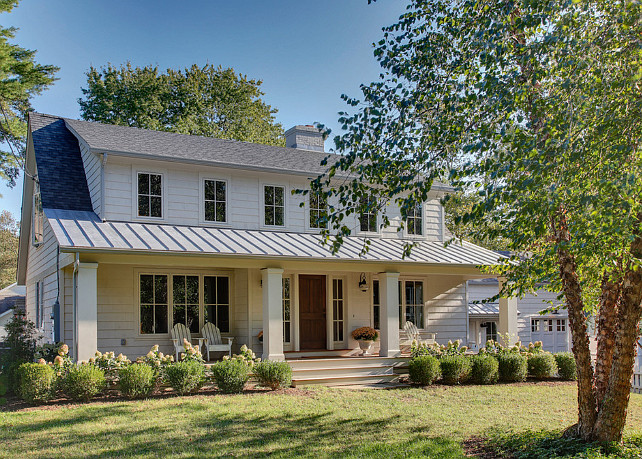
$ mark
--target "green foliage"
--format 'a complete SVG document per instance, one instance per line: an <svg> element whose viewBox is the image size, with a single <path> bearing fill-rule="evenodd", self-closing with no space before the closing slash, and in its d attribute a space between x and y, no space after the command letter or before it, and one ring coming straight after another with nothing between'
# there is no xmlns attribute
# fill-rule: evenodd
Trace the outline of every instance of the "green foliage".
<svg viewBox="0 0 642 459"><path fill-rule="evenodd" d="M18 378L20 382L19 391L20 397L27 402L33 404L41 404L50 400L53 395L55 387L55 372L49 365L36 363L22 363L18 369Z"/></svg>
<svg viewBox="0 0 642 459"><path fill-rule="evenodd" d="M89 359L89 363L95 365L104 371L106 379L113 383L117 378L119 373L119 369L126 367L131 363L129 359L121 353L117 357L113 351L103 353L96 350L95 356Z"/></svg>
<svg viewBox="0 0 642 459"><path fill-rule="evenodd" d="M572 353L568 352L562 352L554 354L554 355L558 370L558 374L561 379L568 380L577 380L576 362L574 357Z"/></svg>
<svg viewBox="0 0 642 459"><path fill-rule="evenodd" d="M477 384L492 384L496 383L499 377L499 364L497 358L491 355L478 354L471 357L471 381Z"/></svg>
<svg viewBox="0 0 642 459"><path fill-rule="evenodd" d="M37 333L34 323L27 319L25 316L21 315L14 315L5 326L6 335L4 340L5 346L10 348L0 354L1 359L0 366L7 375L9 383L9 389L14 392L17 392L19 387L16 378L16 372L20 364L34 361L37 340L36 339Z"/></svg>
<svg viewBox="0 0 642 459"><path fill-rule="evenodd" d="M9 211L3 210L0 214L0 289L8 286L16 281L16 271L18 255L18 231L19 233L18 223Z"/></svg>
<svg viewBox="0 0 642 459"><path fill-rule="evenodd" d="M118 371L119 383L119 388L122 394L130 398L143 398L148 396L153 390L156 384L156 372L152 367L146 364L140 364L138 363L121 367Z"/></svg>
<svg viewBox="0 0 642 459"><path fill-rule="evenodd" d="M420 355L422 356L413 357L409 363L409 378L412 383L423 385L430 385L435 381L441 377L441 371L439 359L431 355Z"/></svg>
<svg viewBox="0 0 642 459"><path fill-rule="evenodd" d="M467 381L471 372L471 361L469 357L464 355L444 355L439 360L443 383L451 385L460 384Z"/></svg>
<svg viewBox="0 0 642 459"><path fill-rule="evenodd" d="M195 392L201 388L205 381L205 369L203 364L192 360L187 360L173 363L167 366L165 370L166 377L169 384L178 394L183 395Z"/></svg>
<svg viewBox="0 0 642 459"><path fill-rule="evenodd" d="M165 355L159 351L159 345L153 345L149 352L144 356L137 358L137 363L147 364L155 370L156 377L157 381L162 380L165 376L165 368L173 362L174 358L172 355Z"/></svg>
<svg viewBox="0 0 642 459"><path fill-rule="evenodd" d="M551 353L545 352L534 354L528 356L528 375L536 379L545 379L554 377L558 370L555 357Z"/></svg>
<svg viewBox="0 0 642 459"><path fill-rule="evenodd" d="M264 387L268 387L273 390L290 387L292 380L292 369L287 362L264 361L254 365L253 370L252 370L260 385Z"/></svg>
<svg viewBox="0 0 642 459"><path fill-rule="evenodd" d="M524 355L512 352L514 353L506 353L498 354L497 358L499 365L498 369L499 373L499 379L504 382L518 382L523 381L526 379L528 371L528 358Z"/></svg>
<svg viewBox="0 0 642 459"><path fill-rule="evenodd" d="M264 94L260 88L262 81L250 79L243 75L236 74L232 68L225 69L208 64L202 67L195 65L181 70L167 69L164 73L154 66L132 68L130 62L119 67L109 64L99 70L92 66L87 73L87 87L82 89L84 98L79 99L81 115L85 120L164 131L246 141L263 144L284 146L283 128L275 120L276 110L261 99Z"/></svg>
<svg viewBox="0 0 642 459"><path fill-rule="evenodd" d="M87 402L102 391L106 387L105 371L92 364L83 364L79 365L74 365L69 369L62 382L62 390L66 396L75 401Z"/></svg>
<svg viewBox="0 0 642 459"><path fill-rule="evenodd" d="M418 343L414 341L411 345L411 356L414 357L425 355L431 355L439 358L439 357L447 355L463 355L469 349L465 346L461 346L461 340L457 340L455 341L450 341L445 345L440 345L437 343L432 344Z"/></svg>
<svg viewBox="0 0 642 459"><path fill-rule="evenodd" d="M35 50L28 50L10 42L15 36L17 29L0 27L0 108L0 134L2 135L3 147L0 151L0 177L8 182L9 186L14 186L20 170L23 166L27 126L27 113L31 108L30 99L39 94L53 83L55 74L59 68L49 65L42 65L35 62ZM14 1L3 1L0 5L0 13L6 13L11 11L19 0Z"/></svg>
<svg viewBox="0 0 642 459"><path fill-rule="evenodd" d="M250 367L244 362L239 360L231 359L215 363L212 367L212 375L219 390L224 393L241 393L250 377Z"/></svg>
<svg viewBox="0 0 642 459"><path fill-rule="evenodd" d="M262 360L256 357L255 353L249 348L245 345L242 345L239 354L234 354L231 359L227 356L223 356L223 360L235 360L245 364L246 365L251 368L257 363L258 363Z"/></svg>

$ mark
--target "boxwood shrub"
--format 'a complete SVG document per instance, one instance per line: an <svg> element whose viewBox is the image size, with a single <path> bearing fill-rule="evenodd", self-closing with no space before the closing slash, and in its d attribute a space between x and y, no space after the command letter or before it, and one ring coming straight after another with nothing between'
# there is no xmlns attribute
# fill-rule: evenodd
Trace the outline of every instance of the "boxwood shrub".
<svg viewBox="0 0 642 459"><path fill-rule="evenodd" d="M20 383L18 392L21 398L27 402L33 404L41 404L50 400L54 394L55 382L55 372L49 365L37 363L24 363L19 366L18 371L18 379Z"/></svg>
<svg viewBox="0 0 642 459"><path fill-rule="evenodd" d="M558 369L558 375L561 379L568 380L577 380L576 364L575 359L572 353L568 352L561 352L554 355L555 359Z"/></svg>
<svg viewBox="0 0 642 459"><path fill-rule="evenodd" d="M263 361L253 366L253 372L261 386L275 390L291 386L292 378L292 370L290 366L287 362L267 361Z"/></svg>
<svg viewBox="0 0 642 459"><path fill-rule="evenodd" d="M528 375L533 378L538 379L545 379L554 377L556 375L558 368L554 356L548 352L541 352L539 353L528 355Z"/></svg>
<svg viewBox="0 0 642 459"><path fill-rule="evenodd" d="M517 382L526 380L528 368L527 357L518 353L514 353L503 353L498 355L497 357L499 365L499 380L506 382Z"/></svg>
<svg viewBox="0 0 642 459"><path fill-rule="evenodd" d="M499 377L499 365L498 361L494 356L486 354L473 355L471 359L471 380L476 384L492 384L496 383Z"/></svg>
<svg viewBox="0 0 642 459"><path fill-rule="evenodd" d="M464 355L445 355L440 358L440 365L443 383L451 385L464 383L469 378L471 370L471 362L469 357Z"/></svg>
<svg viewBox="0 0 642 459"><path fill-rule="evenodd" d="M241 393L250 377L250 367L242 361L235 359L224 360L213 365L212 368L212 372L214 380L219 390L224 393Z"/></svg>
<svg viewBox="0 0 642 459"><path fill-rule="evenodd" d="M174 390L181 395L187 394L198 391L205 382L205 368L203 364L194 360L185 360L168 365L165 371L167 381Z"/></svg>
<svg viewBox="0 0 642 459"><path fill-rule="evenodd" d="M429 385L441 377L441 372L439 360L435 357L430 355L421 355L411 359L409 363L409 378L412 383L423 385Z"/></svg>
<svg viewBox="0 0 642 459"><path fill-rule="evenodd" d="M156 382L156 371L146 364L139 363L123 367L118 370L119 384L119 388L122 394L130 398L143 398L148 396L154 389Z"/></svg>
<svg viewBox="0 0 642 459"><path fill-rule="evenodd" d="M64 377L62 384L63 392L71 399L75 401L81 401L86 402L101 392L105 388L106 384L105 374L103 370L92 364L73 365Z"/></svg>

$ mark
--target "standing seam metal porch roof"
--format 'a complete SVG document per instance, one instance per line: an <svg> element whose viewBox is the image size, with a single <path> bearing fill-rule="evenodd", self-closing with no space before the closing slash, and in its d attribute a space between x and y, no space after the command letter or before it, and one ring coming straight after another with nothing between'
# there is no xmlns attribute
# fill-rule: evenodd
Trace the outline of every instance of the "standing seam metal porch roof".
<svg viewBox="0 0 642 459"><path fill-rule="evenodd" d="M441 241L423 241L418 243L407 258L402 258L405 240L377 238L371 239L369 251L361 255L364 239L359 237L347 237L338 253L333 255L328 247L323 245L320 236L315 234L235 229L134 222L102 222L94 212L45 209L45 213L62 250L86 250L194 254L311 259L318 260L371 261L376 262L410 262L430 264L463 265L495 265L502 256L494 252L467 242L450 244L446 248Z"/></svg>

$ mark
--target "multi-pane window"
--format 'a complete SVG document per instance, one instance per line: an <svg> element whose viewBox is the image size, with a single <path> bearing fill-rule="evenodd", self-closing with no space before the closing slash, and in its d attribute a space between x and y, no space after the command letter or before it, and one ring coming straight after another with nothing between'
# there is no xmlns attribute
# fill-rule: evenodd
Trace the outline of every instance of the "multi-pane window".
<svg viewBox="0 0 642 459"><path fill-rule="evenodd" d="M204 299L205 321L215 324L223 334L230 331L230 295L229 278L226 276L203 276L204 290Z"/></svg>
<svg viewBox="0 0 642 459"><path fill-rule="evenodd" d="M540 330L540 320L536 319L531 319L531 331L534 332L539 332Z"/></svg>
<svg viewBox="0 0 642 459"><path fill-rule="evenodd" d="M192 333L198 333L199 329L199 276L174 275L172 280L173 288L173 302L172 306L173 314L173 325L180 323L184 324Z"/></svg>
<svg viewBox="0 0 642 459"><path fill-rule="evenodd" d="M339 341L343 341L344 337L343 328L344 330L344 307L343 284L343 279L333 279L333 287L332 291L333 297L333 339L335 342Z"/></svg>
<svg viewBox="0 0 642 459"><path fill-rule="evenodd" d="M361 212L359 217L360 227L360 231L365 232L377 232L377 202L374 197L370 196L371 197L362 197L360 203Z"/></svg>
<svg viewBox="0 0 642 459"><path fill-rule="evenodd" d="M264 185L264 224L270 226L284 226L285 208L285 188L281 186Z"/></svg>
<svg viewBox="0 0 642 459"><path fill-rule="evenodd" d="M138 216L147 217L162 218L162 176L159 174L145 173L138 173Z"/></svg>
<svg viewBox="0 0 642 459"><path fill-rule="evenodd" d="M310 192L310 218L309 222L310 228L327 228L327 198L322 192Z"/></svg>
<svg viewBox="0 0 642 459"><path fill-rule="evenodd" d="M380 295L379 281L374 279L373 284L373 327L378 330L380 327Z"/></svg>
<svg viewBox="0 0 642 459"><path fill-rule="evenodd" d="M44 325L44 303L43 282L39 281L40 282L36 282L35 300L36 310L36 320L35 324L38 329L43 329Z"/></svg>
<svg viewBox="0 0 642 459"><path fill-rule="evenodd" d="M562 332L566 331L566 320L564 319L558 319L556 320L557 330L558 332Z"/></svg>
<svg viewBox="0 0 642 459"><path fill-rule="evenodd" d="M284 343L291 343L291 279L288 277L284 277L282 284L282 297L283 319L283 339Z"/></svg>
<svg viewBox="0 0 642 459"><path fill-rule="evenodd" d="M41 196L40 187L38 182L36 180L33 202L33 245L38 245L43 242L44 228L44 215Z"/></svg>
<svg viewBox="0 0 642 459"><path fill-rule="evenodd" d="M553 330L553 321L552 319L548 319L544 321L545 323L546 330L544 331L552 332Z"/></svg>
<svg viewBox="0 0 642 459"><path fill-rule="evenodd" d="M212 180L206 179L204 182L204 211L205 221L214 222L226 222L226 193L227 189L226 182L221 180Z"/></svg>
<svg viewBox="0 0 642 459"><path fill-rule="evenodd" d="M168 333L168 275L159 275L145 274L140 276L140 333L143 334Z"/></svg>
<svg viewBox="0 0 642 459"><path fill-rule="evenodd" d="M486 322L481 324L481 327L486 329L486 341L492 340L494 341L498 341L497 324L496 322Z"/></svg>
<svg viewBox="0 0 642 459"><path fill-rule="evenodd" d="M418 204L409 210L406 221L407 231L409 235L423 235L422 205Z"/></svg>
<svg viewBox="0 0 642 459"><path fill-rule="evenodd" d="M424 312L423 289L423 282L419 281L399 281L399 288L400 316L400 329L404 326L406 321L410 321L419 328L424 328Z"/></svg>

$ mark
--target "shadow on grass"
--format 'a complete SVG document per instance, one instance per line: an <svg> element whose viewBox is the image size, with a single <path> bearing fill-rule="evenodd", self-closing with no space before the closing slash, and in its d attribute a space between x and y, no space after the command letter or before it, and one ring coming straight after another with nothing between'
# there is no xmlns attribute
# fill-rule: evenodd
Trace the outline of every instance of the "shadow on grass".
<svg viewBox="0 0 642 459"><path fill-rule="evenodd" d="M490 431L483 441L483 445L475 452L478 457L500 457L526 459L553 458L642 458L642 436L627 437L622 444L614 444L590 443L574 438L563 438L561 430L540 430L536 431L528 430L527 431L513 432ZM471 438L472 442L468 441L464 442L465 446L471 443L481 443ZM467 448L467 452L474 452Z"/></svg>

